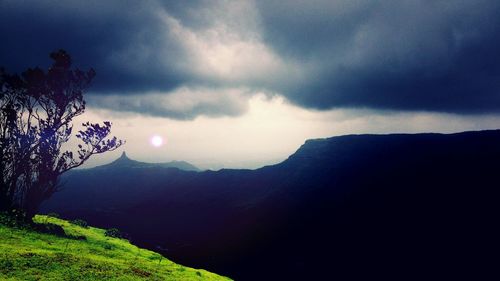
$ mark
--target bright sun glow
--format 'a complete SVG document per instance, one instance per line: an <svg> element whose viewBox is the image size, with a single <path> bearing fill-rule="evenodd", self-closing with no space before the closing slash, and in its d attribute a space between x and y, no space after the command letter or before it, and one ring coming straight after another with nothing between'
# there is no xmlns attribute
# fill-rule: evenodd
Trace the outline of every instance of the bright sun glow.
<svg viewBox="0 0 500 281"><path fill-rule="evenodd" d="M152 145L156 147L160 147L163 143L163 139L160 136L156 135L152 137L151 140Z"/></svg>

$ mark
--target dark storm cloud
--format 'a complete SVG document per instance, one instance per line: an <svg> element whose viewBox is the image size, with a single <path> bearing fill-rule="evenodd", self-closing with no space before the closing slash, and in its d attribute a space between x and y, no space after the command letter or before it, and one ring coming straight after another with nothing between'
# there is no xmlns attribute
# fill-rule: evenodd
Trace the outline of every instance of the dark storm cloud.
<svg viewBox="0 0 500 281"><path fill-rule="evenodd" d="M0 64L9 70L18 72L32 66L46 66L50 63L48 55L51 51L61 48L68 50L77 65L83 68L93 67L98 74L92 89L98 92L116 91L130 92L154 89L170 90L185 81L185 74L168 67L183 52L167 39L161 21L155 13L155 5L144 5L137 1L1 1L0 6L0 32L3 38L0 48ZM170 53L164 53L165 48Z"/></svg>
<svg viewBox="0 0 500 281"><path fill-rule="evenodd" d="M239 116L243 112L247 111L248 104L242 96L246 94L244 90L218 89L214 91L202 88L194 89L189 89L184 87L175 90L167 95L150 93L134 95L116 95L110 94L103 96L90 96L87 100L90 105L106 109L121 111L127 113L140 113L144 115L156 117L166 117L181 120L191 120L199 116L219 117L224 116Z"/></svg>
<svg viewBox="0 0 500 281"><path fill-rule="evenodd" d="M153 92L171 96L180 88L211 88L214 93L220 89L243 88L282 94L297 105L309 108L326 109L338 107L367 107L376 109L423 110L462 113L500 112L500 2L492 0L418 1L319 0L305 1L248 1L238 6L239 1L200 1L0 1L0 65L17 72L36 65L45 66L49 64L48 53L62 47L72 55L76 64L82 68L94 67L98 73L92 91L95 97L111 97L102 107L122 111L132 111L175 118L190 118L220 110L221 114L236 115L247 107L241 101L249 96L241 95L231 98L209 101L193 92L188 98L196 100L191 107L168 107L173 104L184 104L170 98L166 101L134 103L132 97ZM128 102L117 102L120 96L128 96ZM212 64L215 57L222 62ZM99 106L99 99L94 98L95 104Z"/></svg>
<svg viewBox="0 0 500 281"><path fill-rule="evenodd" d="M500 1L390 1L259 1L259 10L262 16L265 41L281 54L289 59L298 61L305 65L314 65L309 70L310 77L305 83L284 85L288 98L300 105L322 109L334 107L365 107L410 110L426 110L464 113L499 112L500 106Z"/></svg>

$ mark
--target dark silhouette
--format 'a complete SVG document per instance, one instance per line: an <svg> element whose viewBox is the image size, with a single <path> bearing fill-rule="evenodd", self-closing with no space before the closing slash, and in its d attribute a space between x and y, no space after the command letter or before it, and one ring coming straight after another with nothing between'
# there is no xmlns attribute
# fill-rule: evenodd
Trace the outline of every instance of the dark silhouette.
<svg viewBox="0 0 500 281"><path fill-rule="evenodd" d="M106 228L115 227L131 235L133 242L161 252L176 261L187 265L204 268L240 280L321 280L392 279L424 279L430 275L446 279L474 274L472 279L487 279L480 276L498 272L493 258L499 235L496 223L500 209L500 198L498 164L500 157L500 130L453 134L381 135L354 135L307 141L299 150L282 163L255 170L229 170L194 172L163 168L121 168L75 170L63 176L69 187L52 198L43 207L46 212L57 211L63 216L88 220L91 224Z"/></svg>
<svg viewBox="0 0 500 281"><path fill-rule="evenodd" d="M151 168L155 167L172 168L176 168L181 170L190 171L201 171L197 167L187 162L183 161L173 161L161 163L150 163L142 162L130 159L124 151L121 156L117 159L111 163L104 165L99 166L95 168L101 169L105 169L128 168Z"/></svg>
<svg viewBox="0 0 500 281"><path fill-rule="evenodd" d="M54 62L46 72L39 68L29 69L19 75L11 75L2 70L0 77L0 169L1 176L0 189L0 210L19 209L25 211L27 220L35 215L41 203L52 196L59 189L58 180L60 175L81 165L93 155L114 150L124 143L115 137L109 138L111 123L106 121L101 125L88 122L83 124L84 129L75 135L82 143L78 145L76 157L72 151L62 150L62 146L71 138L73 126L72 120L85 112L83 93L89 86L95 75L95 70L82 71L78 69L71 69L71 58L63 49L49 54Z"/></svg>

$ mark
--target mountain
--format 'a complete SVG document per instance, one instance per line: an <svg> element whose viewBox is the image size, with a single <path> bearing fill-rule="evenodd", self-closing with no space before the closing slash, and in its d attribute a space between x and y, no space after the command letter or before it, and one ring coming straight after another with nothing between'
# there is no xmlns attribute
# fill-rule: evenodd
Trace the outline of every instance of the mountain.
<svg viewBox="0 0 500 281"><path fill-rule="evenodd" d="M124 239L112 238L105 235L105 230L87 226L83 227L67 221L52 217L36 215L34 219L36 227L14 227L1 223L7 221L0 213L0 280L80 280L84 281L105 280L201 280L231 280L203 270L190 268L174 263L157 253L136 247ZM46 230L53 229L51 234L37 231L33 228ZM54 231L59 228L60 232Z"/></svg>
<svg viewBox="0 0 500 281"><path fill-rule="evenodd" d="M134 160L130 159L124 151L119 158L112 162L108 164L99 166L94 168L101 169L126 168L152 168L156 167L167 168L176 168L181 170L190 171L201 171L197 167L187 162L183 161L173 161L165 163L149 163L141 162Z"/></svg>
<svg viewBox="0 0 500 281"><path fill-rule="evenodd" d="M47 202L43 211L56 211L69 218L83 218L98 226L119 228L129 233L138 244L151 249L159 247L176 261L220 273L238 280L289 280L379 278L463 277L470 273L476 278L494 268L489 256L495 254L494 246L498 236L495 223L499 212L498 163L500 156L500 130L450 134L351 135L307 141L284 162L254 170L230 170L194 172L156 167L141 169L127 168L81 170L65 175L66 188Z"/></svg>

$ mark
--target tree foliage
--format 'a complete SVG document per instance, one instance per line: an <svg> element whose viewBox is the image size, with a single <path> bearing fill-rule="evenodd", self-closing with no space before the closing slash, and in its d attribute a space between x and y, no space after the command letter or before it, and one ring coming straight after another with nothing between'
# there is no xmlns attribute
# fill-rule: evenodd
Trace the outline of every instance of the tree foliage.
<svg viewBox="0 0 500 281"><path fill-rule="evenodd" d="M93 69L86 71L71 68L71 58L63 49L49 54L54 63L46 72L39 68L30 68L20 75L8 73L0 68L0 171L1 175L0 190L0 209L8 210L14 208L24 210L29 218L35 214L41 203L59 190L58 179L60 175L83 164L93 155L115 150L125 142L110 136L111 123L106 121L101 124L85 122L82 129L75 135L81 143L72 150L64 150L62 146L69 141L72 135L74 118L84 113L86 105L82 95L90 85L96 73Z"/></svg>

